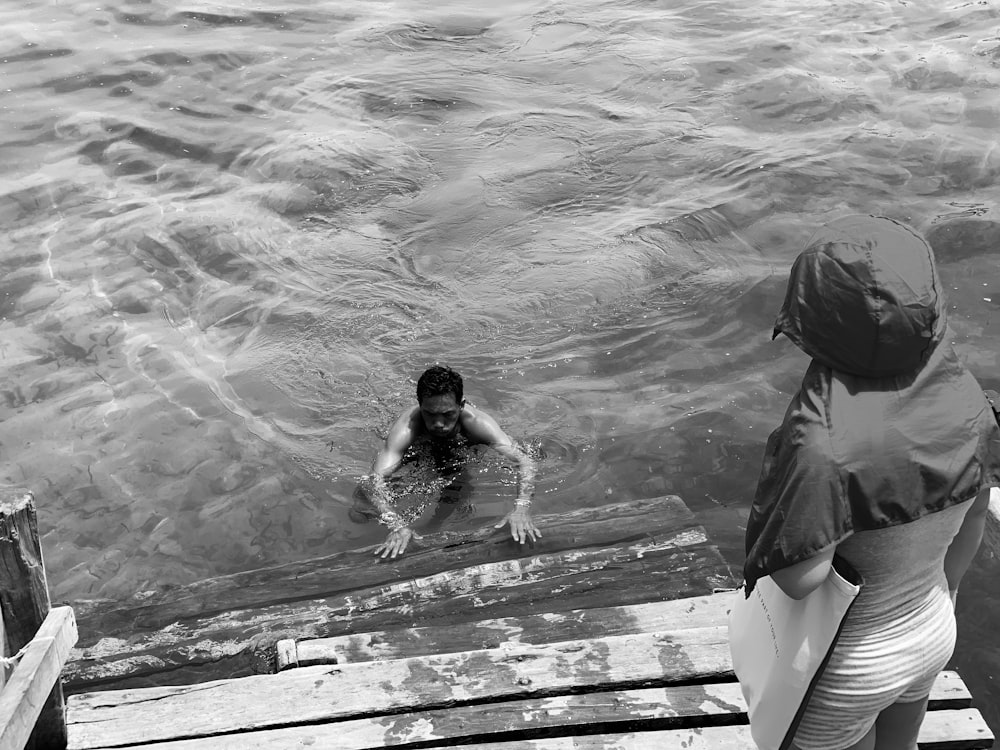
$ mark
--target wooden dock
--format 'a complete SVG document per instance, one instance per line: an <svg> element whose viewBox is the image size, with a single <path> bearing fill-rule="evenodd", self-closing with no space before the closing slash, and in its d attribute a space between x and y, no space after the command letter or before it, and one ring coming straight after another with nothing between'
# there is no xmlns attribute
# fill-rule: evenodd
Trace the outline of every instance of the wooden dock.
<svg viewBox="0 0 1000 750"><path fill-rule="evenodd" d="M177 687L147 688L70 696L68 729L71 749L146 748L150 750L243 750L310 747L335 749L468 747L513 750L533 748L675 748L752 749L743 699L731 670L725 623L732 592L664 602L466 623L448 628L413 628L297 643L299 662L336 657L337 663L294 667L280 673ZM939 677L919 740L922 748L989 748L994 740L958 675L948 671ZM492 647L436 652L443 645L461 648L482 639Z"/></svg>
<svg viewBox="0 0 1000 750"><path fill-rule="evenodd" d="M523 548L490 524L474 531L431 534L396 561L379 561L369 548L204 581L123 602L76 602L80 637L63 674L67 691L202 682L218 676L242 676L273 671L274 644L281 639L319 638L424 625L441 625L500 617L526 617L550 611L630 604L693 596L736 585L732 572L685 504L677 497L660 497L536 518L546 536Z"/></svg>
<svg viewBox="0 0 1000 750"><path fill-rule="evenodd" d="M460 746L496 750L584 748L752 749L743 699L729 663L726 617L736 578L681 500L670 496L538 520L547 535L534 550L521 549L493 530L441 537L392 564L373 564L367 550L197 584L163 599L136 601L100 619L98 604L81 615L81 643L66 673L77 689L113 686L121 689L80 692L67 698L69 747L78 750L149 747L158 750L252 750L256 748L431 748ZM994 738L957 673L945 672L938 679L920 738L921 748L989 748ZM210 680L220 663L227 670L282 671ZM187 685L146 686L171 674L186 678ZM102 637L86 632L86 620L109 627ZM280 592L280 599L264 608L257 605L268 592ZM1000 498L989 539L999 538ZM128 632L137 622L147 626L144 633Z"/></svg>

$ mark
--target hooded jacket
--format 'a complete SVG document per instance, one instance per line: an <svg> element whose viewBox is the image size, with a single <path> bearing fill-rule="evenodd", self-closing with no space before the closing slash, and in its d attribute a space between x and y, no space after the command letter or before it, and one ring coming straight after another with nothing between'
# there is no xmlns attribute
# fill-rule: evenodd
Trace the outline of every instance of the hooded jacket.
<svg viewBox="0 0 1000 750"><path fill-rule="evenodd" d="M813 359L780 427L769 436L759 482L747 526L745 575L747 596L760 577L807 559L856 532L903 524L974 497L984 485L1000 481L1000 429L982 389L948 343L946 305L930 245L911 228L884 217L848 216L825 225L795 261L773 335L784 334Z"/></svg>

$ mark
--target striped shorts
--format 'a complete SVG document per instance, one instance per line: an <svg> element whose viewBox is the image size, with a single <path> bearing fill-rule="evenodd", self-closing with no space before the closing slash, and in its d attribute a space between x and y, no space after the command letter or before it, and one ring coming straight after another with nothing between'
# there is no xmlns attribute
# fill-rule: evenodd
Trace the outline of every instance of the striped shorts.
<svg viewBox="0 0 1000 750"><path fill-rule="evenodd" d="M954 650L956 635L954 610L946 590L936 587L917 612L869 627L863 622L854 623L849 619L826 670L818 683L796 734L795 745L803 750L841 750L854 744L864 737L874 724L880 712L894 703L912 703L927 697L937 676L946 665Z"/></svg>

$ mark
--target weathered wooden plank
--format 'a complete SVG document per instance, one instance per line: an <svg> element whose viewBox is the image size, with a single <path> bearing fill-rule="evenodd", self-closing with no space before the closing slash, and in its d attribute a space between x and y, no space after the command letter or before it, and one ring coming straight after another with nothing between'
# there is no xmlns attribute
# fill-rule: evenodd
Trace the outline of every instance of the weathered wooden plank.
<svg viewBox="0 0 1000 750"><path fill-rule="evenodd" d="M287 659L296 658L298 666L383 660L496 647L503 643L542 644L648 632L726 625L733 591L711 595L612 607L603 607L482 620L465 623L443 623L438 625L338 636L327 638L292 641Z"/></svg>
<svg viewBox="0 0 1000 750"><path fill-rule="evenodd" d="M34 637L22 654L6 685L0 693L0 748L22 748L26 746L47 699L58 682L61 669L77 636L77 630L72 608L65 606L51 609Z"/></svg>
<svg viewBox="0 0 1000 750"><path fill-rule="evenodd" d="M206 735L288 724L291 716L306 724L360 715L399 712L420 707L431 709L459 704L587 690L636 688L702 680L717 681L730 671L727 631L722 627L612 637L598 641L573 641L541 646L520 646L352 665L302 667L273 675L264 675L192 685L87 693L69 697L68 723L74 747L87 748L108 744L173 739L181 726L188 735Z"/></svg>
<svg viewBox="0 0 1000 750"><path fill-rule="evenodd" d="M259 606L328 597L486 563L589 547L609 547L640 540L649 532L676 532L701 529L695 517L678 496L667 496L535 517L536 523L545 530L545 536L526 547L513 542L507 530L495 530L491 522L476 530L436 532L412 543L406 555L388 562L373 557L374 547L346 551L327 556L208 579L158 592L140 594L130 600L81 602L76 609L82 631L88 631L92 619L102 633L125 633L137 629L159 628L181 620ZM87 643L87 632L81 632L82 643Z"/></svg>
<svg viewBox="0 0 1000 750"><path fill-rule="evenodd" d="M50 602L41 547L39 539L34 499L29 491L13 488L0 488L0 608L5 619L4 626L8 653L15 654L30 643L43 623L50 609ZM61 684L57 681L51 689L27 743L26 748L57 748L66 746L65 706Z"/></svg>
<svg viewBox="0 0 1000 750"><path fill-rule="evenodd" d="M0 603L6 618L5 629L11 650L15 652L31 641L49 611L50 604L38 533L33 496L29 492L4 489L0 495Z"/></svg>
<svg viewBox="0 0 1000 750"><path fill-rule="evenodd" d="M358 750L431 744L440 742L465 743L505 737L569 736L601 728L602 732L633 730L641 726L644 731L672 728L746 723L745 703L737 683L731 682L581 694L569 694L537 699L517 700L332 722L157 743L154 747L166 750L269 750L276 747L335 747L339 750ZM930 710L952 710L968 707L972 699L956 673L943 673L931 692Z"/></svg>
<svg viewBox="0 0 1000 750"><path fill-rule="evenodd" d="M172 670L174 681L195 682L220 676L272 672L272 644L285 637L326 637L353 632L412 627L418 619L423 624L476 620L498 615L523 616L538 612L538 601L557 602L567 609L626 604L665 598L681 598L710 593L714 587L732 587L732 572L700 528L646 533L641 540L622 547L574 550L480 565L468 570L446 572L331 598L271 606L187 620L151 633L136 633L126 638L105 637L91 647L76 651L64 674L70 690L78 690L80 685Z"/></svg>
<svg viewBox="0 0 1000 750"><path fill-rule="evenodd" d="M295 639L281 639L276 644L275 665L278 672L291 668L302 666L308 666L314 664L337 664L337 659L336 654L332 649L324 655L328 657L312 661L311 663L300 663L298 656L298 649Z"/></svg>
<svg viewBox="0 0 1000 750"><path fill-rule="evenodd" d="M741 725L641 732L631 732L582 736L462 745L471 750L755 750L748 725ZM993 746L993 736L978 711L967 709L958 711L938 711L928 713L921 727L917 746L922 750L979 750ZM439 750L447 745L426 747L428 750Z"/></svg>
<svg viewBox="0 0 1000 750"><path fill-rule="evenodd" d="M990 491L990 496L989 507L986 520L982 545L982 548L994 557L1000 559L1000 488L993 487Z"/></svg>

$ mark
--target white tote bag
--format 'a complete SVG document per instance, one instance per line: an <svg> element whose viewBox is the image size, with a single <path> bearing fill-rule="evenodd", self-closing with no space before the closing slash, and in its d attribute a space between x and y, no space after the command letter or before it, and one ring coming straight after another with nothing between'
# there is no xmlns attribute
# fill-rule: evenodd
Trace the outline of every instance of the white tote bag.
<svg viewBox="0 0 1000 750"><path fill-rule="evenodd" d="M745 587L738 589L729 617L729 641L733 666L747 704L752 738L761 750L786 750L790 745L812 690L832 652L847 614L861 588L861 578L844 560L835 557L829 576L822 585L801 600L795 600L784 594L770 576L759 579L748 599L744 594Z"/></svg>

